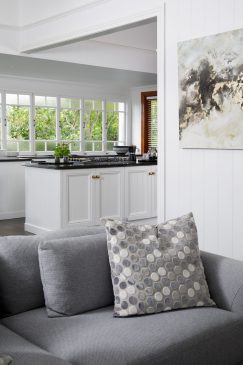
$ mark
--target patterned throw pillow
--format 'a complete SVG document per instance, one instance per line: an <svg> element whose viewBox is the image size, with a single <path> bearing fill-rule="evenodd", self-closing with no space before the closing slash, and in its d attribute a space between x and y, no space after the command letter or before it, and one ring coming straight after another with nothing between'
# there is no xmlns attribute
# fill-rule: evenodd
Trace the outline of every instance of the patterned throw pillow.
<svg viewBox="0 0 243 365"><path fill-rule="evenodd" d="M109 258L111 268L113 288L115 299L114 315L122 317L154 313L175 309L199 306L210 306L215 304L210 298L202 264L200 259L197 238L197 231L192 214L156 226L144 225L139 226L109 219L105 223L107 238Z"/></svg>

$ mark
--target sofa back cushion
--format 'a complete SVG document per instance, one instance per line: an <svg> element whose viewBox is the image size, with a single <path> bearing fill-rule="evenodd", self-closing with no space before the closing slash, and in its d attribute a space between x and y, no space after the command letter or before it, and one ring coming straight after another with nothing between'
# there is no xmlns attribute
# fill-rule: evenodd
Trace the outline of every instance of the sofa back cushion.
<svg viewBox="0 0 243 365"><path fill-rule="evenodd" d="M105 231L103 227L87 227L89 228L79 227L81 228L59 230L57 231L48 233L42 236L10 236L0 237L0 308L2 317L8 316L40 307L44 305L44 298L42 285L40 276L40 272L38 260L38 246L44 239L53 238L73 237L94 234Z"/></svg>
<svg viewBox="0 0 243 365"><path fill-rule="evenodd" d="M47 312L49 317L68 316L74 315L91 310L110 305L114 303L110 272L106 242L106 233L96 235L50 240L41 243L39 247L39 260L43 287Z"/></svg>

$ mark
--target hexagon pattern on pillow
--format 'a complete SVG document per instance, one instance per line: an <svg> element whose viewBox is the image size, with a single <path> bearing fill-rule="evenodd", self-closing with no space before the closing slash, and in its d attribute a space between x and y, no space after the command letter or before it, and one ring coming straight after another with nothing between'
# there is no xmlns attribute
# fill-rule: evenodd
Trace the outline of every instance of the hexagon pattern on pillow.
<svg viewBox="0 0 243 365"><path fill-rule="evenodd" d="M122 317L155 313L176 309L200 306L211 306L215 304L210 297L199 252L196 225L192 213L156 226L150 225L137 225L109 219L105 223L107 234L107 243L112 276L113 289L115 298L114 315Z"/></svg>

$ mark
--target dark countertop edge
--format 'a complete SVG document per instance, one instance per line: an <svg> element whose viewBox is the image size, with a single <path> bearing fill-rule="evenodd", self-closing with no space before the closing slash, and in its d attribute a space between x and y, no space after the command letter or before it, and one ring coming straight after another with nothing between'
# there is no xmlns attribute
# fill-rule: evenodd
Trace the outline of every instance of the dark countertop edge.
<svg viewBox="0 0 243 365"><path fill-rule="evenodd" d="M139 163L135 163L137 162L126 164L115 164L109 163L102 165L91 163L93 164L77 165L68 165L63 164L57 165L40 165L37 163L27 163L23 166L27 167L40 168L44 169L61 170L83 169L90 169L94 168L96 169L109 168L124 167L145 166L157 165L157 162L151 161L153 162Z"/></svg>
<svg viewBox="0 0 243 365"><path fill-rule="evenodd" d="M38 155L36 156L32 155L30 156L21 157L17 156L16 157L6 156L1 156L0 158L0 162L14 162L31 161L33 158L34 160L39 159L52 159L55 157L51 155ZM73 157L87 158L98 157L118 157L118 155L117 154L101 155L79 155L74 154ZM136 156L140 156L142 155L138 155Z"/></svg>
<svg viewBox="0 0 243 365"><path fill-rule="evenodd" d="M33 159L31 158L21 158L15 157L17 158L13 157L7 157L5 158L0 158L0 162L19 162L30 161Z"/></svg>

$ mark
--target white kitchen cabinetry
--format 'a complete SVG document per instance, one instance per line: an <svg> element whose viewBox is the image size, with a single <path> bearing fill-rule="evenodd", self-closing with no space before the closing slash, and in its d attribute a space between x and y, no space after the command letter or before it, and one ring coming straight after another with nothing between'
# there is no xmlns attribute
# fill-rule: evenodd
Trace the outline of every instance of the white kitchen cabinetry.
<svg viewBox="0 0 243 365"><path fill-rule="evenodd" d="M56 169L25 167L26 177L26 216L25 229L33 233L41 233L47 231L68 227L84 225L96 225L101 224L100 218L115 218L133 220L152 218L156 216L156 166L148 166L120 167L56 170Z"/></svg>
<svg viewBox="0 0 243 365"><path fill-rule="evenodd" d="M125 170L125 215L128 220L137 220L156 217L157 213L157 175L156 177L157 170L156 166L152 165L147 166L141 166L127 167Z"/></svg>
<svg viewBox="0 0 243 365"><path fill-rule="evenodd" d="M94 194L95 198L95 213L94 220L95 224L100 224L100 218L114 218L112 219L124 218L124 172L125 168L106 168L104 169L97 169L96 172L97 176L97 180L94 185L96 190Z"/></svg>
<svg viewBox="0 0 243 365"><path fill-rule="evenodd" d="M63 200L64 204L63 209L63 226L71 226L76 224L91 225L95 225L100 224L100 218L107 218L105 217L118 218L124 216L124 201L123 197L124 185L124 168L106 168L104 169L94 169L90 170L86 169L78 170L69 170L63 171Z"/></svg>
<svg viewBox="0 0 243 365"><path fill-rule="evenodd" d="M93 190L94 190L92 177L95 173L94 170L86 169L78 170L66 170L61 172L62 177L62 196L63 204L62 219L64 228L65 226L77 224L92 225L94 218L94 206L95 196L93 196Z"/></svg>
<svg viewBox="0 0 243 365"><path fill-rule="evenodd" d="M23 161L13 161L7 162L3 161L5 162L0 162L0 220L7 219L17 218L25 216L25 201L24 172Z"/></svg>

